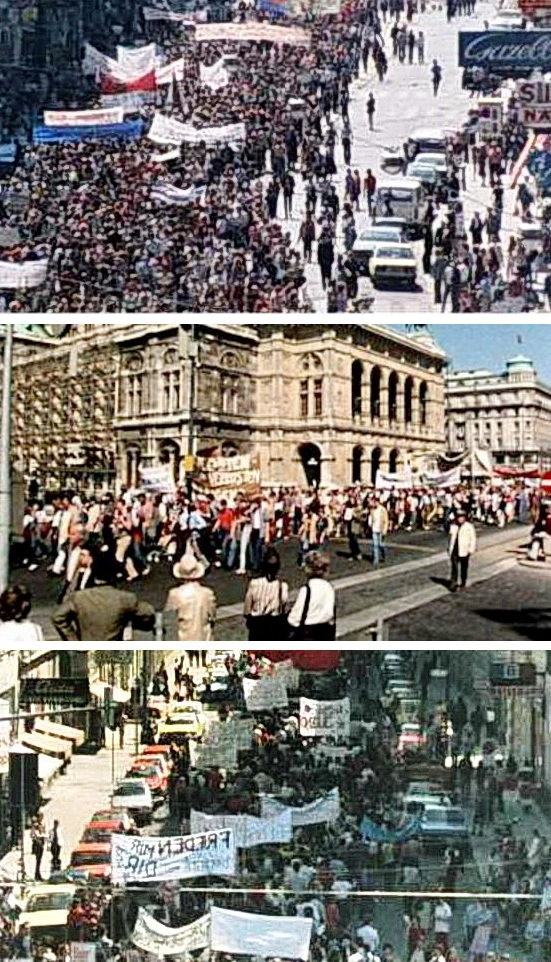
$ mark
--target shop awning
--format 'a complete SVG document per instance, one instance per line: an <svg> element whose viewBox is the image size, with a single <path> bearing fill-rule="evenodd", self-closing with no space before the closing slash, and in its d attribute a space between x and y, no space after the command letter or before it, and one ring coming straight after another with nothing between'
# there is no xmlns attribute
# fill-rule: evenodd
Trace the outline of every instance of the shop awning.
<svg viewBox="0 0 551 962"><path fill-rule="evenodd" d="M111 693L111 700L119 704L125 704L131 700L131 693L122 689L116 685L111 686L106 683L101 681L98 681L91 684L90 689L91 694L97 698L101 702L103 702L105 698L105 690L110 687Z"/></svg>
<svg viewBox="0 0 551 962"><path fill-rule="evenodd" d="M39 753L66 761L72 756L72 747L69 742L56 738L33 732L34 733L25 733L20 740L23 745Z"/></svg>
<svg viewBox="0 0 551 962"><path fill-rule="evenodd" d="M34 726L34 732L40 734L60 739L60 740L70 742L73 750L83 745L85 741L85 732L81 729L53 722L48 719L36 719Z"/></svg>

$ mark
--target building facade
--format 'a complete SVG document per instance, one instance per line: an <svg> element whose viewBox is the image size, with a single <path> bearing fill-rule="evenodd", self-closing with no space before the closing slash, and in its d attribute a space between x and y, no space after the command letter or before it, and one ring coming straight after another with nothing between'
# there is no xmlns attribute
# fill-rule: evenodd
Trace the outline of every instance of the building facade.
<svg viewBox="0 0 551 962"><path fill-rule="evenodd" d="M373 482L377 471L400 472L407 464L417 468L426 457L444 452L444 354L427 334L408 336L377 325L261 324L125 324L117 322L109 324L64 325L61 338L53 339L54 325L45 325L40 338L36 324L18 340L13 380L13 463L18 472L39 491L72 487L89 492L139 486L141 469L168 465L177 483L185 480L186 455L227 457L250 454L259 457L263 485L279 484L337 486Z"/></svg>
<svg viewBox="0 0 551 962"><path fill-rule="evenodd" d="M491 452L495 464L547 468L551 467L551 387L539 380L533 361L523 356L517 356L506 363L505 371L497 374L486 370L450 372L446 379L446 417L448 450L454 455L466 450L483 449Z"/></svg>

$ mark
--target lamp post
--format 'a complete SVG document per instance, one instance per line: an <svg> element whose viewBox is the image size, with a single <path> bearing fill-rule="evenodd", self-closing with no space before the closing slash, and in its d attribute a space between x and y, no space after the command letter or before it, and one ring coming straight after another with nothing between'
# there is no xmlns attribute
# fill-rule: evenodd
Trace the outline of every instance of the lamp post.
<svg viewBox="0 0 551 962"><path fill-rule="evenodd" d="M9 567L11 524L11 399L13 356L13 325L9 322L5 324L2 381L2 393L0 419L0 570L0 592L7 587L9 579Z"/></svg>

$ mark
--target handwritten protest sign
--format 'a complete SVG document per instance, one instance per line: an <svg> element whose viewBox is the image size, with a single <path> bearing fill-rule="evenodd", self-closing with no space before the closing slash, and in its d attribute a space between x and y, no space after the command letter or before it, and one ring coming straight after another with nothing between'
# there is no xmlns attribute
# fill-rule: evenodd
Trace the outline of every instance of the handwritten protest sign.
<svg viewBox="0 0 551 962"><path fill-rule="evenodd" d="M144 909L140 908L132 936L132 942L138 948L159 958L176 955L208 947L210 943L210 914L205 915L184 927L171 928L159 922Z"/></svg>
<svg viewBox="0 0 551 962"><path fill-rule="evenodd" d="M134 882L166 881L207 876L234 876L236 869L236 852L235 839L231 830L224 829L195 835L168 837L141 837L114 835L112 840L111 869L112 883L116 885Z"/></svg>
<svg viewBox="0 0 551 962"><path fill-rule="evenodd" d="M293 829L314 824L332 823L337 820L340 814L340 795L337 787L319 798L308 804L301 807L286 806L278 800L265 795L261 797L261 815L265 818L274 817L284 811L290 811Z"/></svg>
<svg viewBox="0 0 551 962"><path fill-rule="evenodd" d="M287 688L284 680L272 675L264 675L257 679L243 678L243 687L247 710L253 712L269 711L274 708L287 708L288 704Z"/></svg>
<svg viewBox="0 0 551 962"><path fill-rule="evenodd" d="M329 736L337 738L348 738L350 733L350 700L346 698L332 701L319 701L308 698L300 698L300 733L302 737L324 737Z"/></svg>
<svg viewBox="0 0 551 962"><path fill-rule="evenodd" d="M249 848L260 845L289 843L292 839L292 817L290 809L286 809L273 817L263 818L247 815L210 815L191 810L190 827L192 833L202 832L207 833L213 830L228 829L233 831L237 848Z"/></svg>

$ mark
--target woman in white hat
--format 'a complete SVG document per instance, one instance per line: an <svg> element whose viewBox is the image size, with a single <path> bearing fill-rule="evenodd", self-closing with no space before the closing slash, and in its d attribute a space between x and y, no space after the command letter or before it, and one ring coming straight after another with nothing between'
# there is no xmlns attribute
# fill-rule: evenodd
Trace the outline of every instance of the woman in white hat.
<svg viewBox="0 0 551 962"><path fill-rule="evenodd" d="M184 583L180 586L170 590L165 607L165 611L175 611L178 623L178 640L182 642L201 641L207 642L213 640L213 629L216 618L216 598L213 591L200 583L205 574L206 569L204 563L195 556L189 544L183 557L173 567L173 576Z"/></svg>

